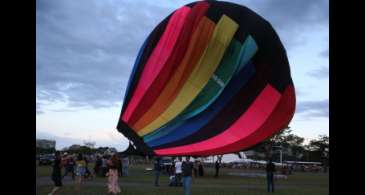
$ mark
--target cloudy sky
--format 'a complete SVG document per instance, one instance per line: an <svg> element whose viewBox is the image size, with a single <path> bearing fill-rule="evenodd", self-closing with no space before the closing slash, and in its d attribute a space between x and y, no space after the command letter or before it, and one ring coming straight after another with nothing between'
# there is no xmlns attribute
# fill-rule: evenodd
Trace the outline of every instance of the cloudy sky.
<svg viewBox="0 0 365 195"><path fill-rule="evenodd" d="M193 1L179 0L77 0L37 0L36 13L36 130L37 138L56 139L57 150L74 143L81 144L85 141L95 141L97 146L113 146L120 150L127 146L128 142L124 136L117 132L116 127L128 79L137 53L145 38L162 19L179 7ZM232 0L232 2L247 6L268 20L277 31L287 51L297 95L297 108L296 113L290 125L296 134L309 140L317 137L322 134L329 134L328 112L329 86L328 0Z"/></svg>

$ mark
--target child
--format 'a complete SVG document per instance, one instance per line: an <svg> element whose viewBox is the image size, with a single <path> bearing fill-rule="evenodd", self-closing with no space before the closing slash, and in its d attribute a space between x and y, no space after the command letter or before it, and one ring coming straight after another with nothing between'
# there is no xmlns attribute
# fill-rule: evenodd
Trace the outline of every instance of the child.
<svg viewBox="0 0 365 195"><path fill-rule="evenodd" d="M85 175L86 171L86 163L81 153L79 153L77 158L76 165L75 174L76 176L75 185L76 183L75 187L78 192L80 190L80 186L82 181L82 179Z"/></svg>

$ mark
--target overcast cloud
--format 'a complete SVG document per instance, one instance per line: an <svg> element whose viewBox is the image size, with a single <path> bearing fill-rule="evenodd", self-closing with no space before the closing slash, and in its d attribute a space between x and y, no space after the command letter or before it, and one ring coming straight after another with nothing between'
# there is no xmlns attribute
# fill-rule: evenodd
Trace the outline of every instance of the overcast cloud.
<svg viewBox="0 0 365 195"><path fill-rule="evenodd" d="M327 79L329 76L329 67L325 66L321 66L320 68L313 70L308 73L308 75L314 77L314 78L323 79Z"/></svg>
<svg viewBox="0 0 365 195"><path fill-rule="evenodd" d="M43 113L42 108L47 102L62 101L67 102L69 107L91 107L95 108L113 106L121 102L134 61L139 48L147 35L162 19L179 6L191 1L174 1L167 3L151 1L129 1L67 0L37 0L37 11L36 15L37 25L36 41L37 49L36 56L37 114ZM296 1L291 0L269 1L261 0L257 1L232 1L246 6L252 9L270 21L279 34L290 55L290 49L304 41L298 34L301 30L313 26L328 23L328 1L315 0L307 1L300 0ZM329 72L321 68L319 73L308 73L313 76L322 77Z"/></svg>
<svg viewBox="0 0 365 195"><path fill-rule="evenodd" d="M296 114L300 114L304 116L305 118L314 117L329 117L329 100L327 99L323 100L315 101L308 101L298 102L297 105L296 110Z"/></svg>
<svg viewBox="0 0 365 195"><path fill-rule="evenodd" d="M128 145L128 140L115 129L118 120L123 99L129 76L139 49L147 36L157 24L173 11L183 5L192 2L187 0L75 0L37 0L36 13L36 92L37 138L53 139L57 141L57 149L74 144L82 144L85 139L95 141L98 146L112 146L121 150ZM329 112L328 103L329 56L328 41L328 0L228 0L252 9L271 23L285 46L290 63L293 81L295 86L297 103L295 116L290 125L294 128L295 133L306 138L314 138L321 134L328 134L328 116Z"/></svg>

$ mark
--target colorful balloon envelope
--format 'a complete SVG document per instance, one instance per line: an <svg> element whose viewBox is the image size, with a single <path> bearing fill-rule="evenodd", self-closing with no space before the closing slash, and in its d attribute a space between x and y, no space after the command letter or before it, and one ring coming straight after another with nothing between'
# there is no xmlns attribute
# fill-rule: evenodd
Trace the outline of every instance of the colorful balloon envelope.
<svg viewBox="0 0 365 195"><path fill-rule="evenodd" d="M137 56L127 88L117 129L135 144L137 148L147 154L163 156L180 156L185 155L204 156L231 153L241 151L251 147L270 137L288 125L293 116L295 109L295 93L286 52L278 36L268 21L246 7L232 3L215 1L201 1L186 5L176 10L155 27L146 39Z"/></svg>

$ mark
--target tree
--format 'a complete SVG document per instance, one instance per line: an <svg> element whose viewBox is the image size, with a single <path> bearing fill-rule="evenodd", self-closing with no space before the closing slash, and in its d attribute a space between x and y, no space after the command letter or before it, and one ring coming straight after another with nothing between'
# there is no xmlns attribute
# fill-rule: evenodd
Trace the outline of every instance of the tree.
<svg viewBox="0 0 365 195"><path fill-rule="evenodd" d="M88 147L93 149L95 147L96 143L91 141L84 141L84 145Z"/></svg>
<svg viewBox="0 0 365 195"><path fill-rule="evenodd" d="M292 131L289 126L287 127L286 127L269 139L269 143L270 142L273 144L277 144L284 143L287 139L286 137L290 136Z"/></svg>
<svg viewBox="0 0 365 195"><path fill-rule="evenodd" d="M264 153L266 156L266 158L270 157L278 160L279 159L279 155L278 151L282 152L283 156L283 159L288 160L297 160L301 159L304 154L305 149L303 144L304 142L304 138L296 135L292 133L292 129L288 126L270 138L253 148L253 150L257 153ZM264 157L260 157L260 155L256 155L257 158L261 158L262 159ZM277 149L280 148L279 150Z"/></svg>
<svg viewBox="0 0 365 195"><path fill-rule="evenodd" d="M319 139L311 140L308 146L309 154L311 155L311 159L318 161L321 161L324 165L328 165L329 161L329 136L325 135L321 135L320 134Z"/></svg>
<svg viewBox="0 0 365 195"><path fill-rule="evenodd" d="M68 151L69 149L69 147L65 147L60 150L62 151Z"/></svg>
<svg viewBox="0 0 365 195"><path fill-rule="evenodd" d="M82 146L74 144L75 145L70 146L66 151L73 154L79 154L77 153L86 154L91 154L96 152L96 149L91 148L87 146Z"/></svg>
<svg viewBox="0 0 365 195"><path fill-rule="evenodd" d="M36 147L36 153L37 155L50 154L55 153L56 149L54 148L46 148Z"/></svg>
<svg viewBox="0 0 365 195"><path fill-rule="evenodd" d="M257 145L253 148L254 151L259 153L270 153L272 149L272 146L280 145L285 139L284 137L288 135L292 130L291 131L290 127L286 127L278 133L273 136L272 137L267 139L261 143ZM267 154L269 155L271 154Z"/></svg>

